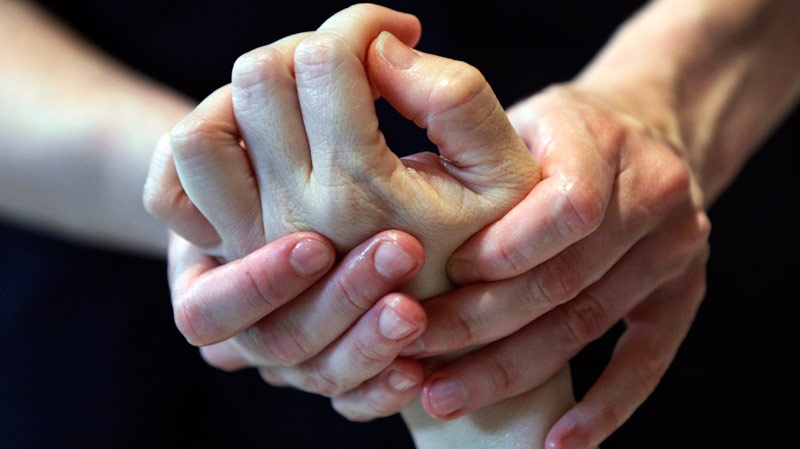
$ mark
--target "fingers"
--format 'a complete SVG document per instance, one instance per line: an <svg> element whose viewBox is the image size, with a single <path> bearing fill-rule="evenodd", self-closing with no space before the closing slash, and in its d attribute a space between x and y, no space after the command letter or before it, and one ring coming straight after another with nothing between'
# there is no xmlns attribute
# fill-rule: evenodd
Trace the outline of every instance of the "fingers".
<svg viewBox="0 0 800 449"><path fill-rule="evenodd" d="M306 131L298 102L294 76L294 52L298 43L308 37L310 33L302 33L282 39L274 43L246 53L237 59L232 70L232 100L235 116L263 196L262 204L264 216L275 215L275 209L291 209L283 200L287 196L271 194L270 190L279 190L297 191L307 182L311 166ZM278 237L266 228L267 240Z"/></svg>
<svg viewBox="0 0 800 449"><path fill-rule="evenodd" d="M612 359L598 380L576 406L559 419L547 435L547 446L556 449L580 449L597 446L621 426L652 393L674 358L689 329L704 295L705 259L687 272L689 280L682 278L659 290L632 311L627 318L627 327L616 346Z"/></svg>
<svg viewBox="0 0 800 449"><path fill-rule="evenodd" d="M144 208L152 215L164 222L171 230L200 247L211 252L217 251L222 239L213 226L192 203L182 186L175 167L169 135L164 135L159 140L152 156L147 180L144 187L143 198Z"/></svg>
<svg viewBox="0 0 800 449"><path fill-rule="evenodd" d="M668 258L659 248L658 239L645 239L633 248L600 280L570 301L560 306L511 335L442 366L432 373L424 385L423 402L431 416L449 419L528 390L542 383L587 344L602 335L639 303L668 282L696 266L690 263L695 258L685 258L684 254L697 254L697 249L686 245L679 254L672 253ZM424 354L437 345L423 334L421 346ZM441 324L436 315L429 314L429 329L433 330ZM685 232L706 232L701 219L695 228ZM680 329L668 330L676 338L682 339ZM692 236L684 236L691 242L698 241ZM454 393L463 392L462 397L453 397ZM684 306L678 303L672 305L678 309ZM675 245L674 241L659 244ZM688 278L695 282L703 279Z"/></svg>
<svg viewBox="0 0 800 449"><path fill-rule="evenodd" d="M378 374L394 361L402 348L423 331L426 323L424 312L418 302L403 294L392 294L382 299L349 329L345 335L316 356L298 366L265 368L261 370L262 376L271 383L290 385L303 390L320 394L330 397L338 396L356 387L366 380ZM419 382L409 386L405 380L392 388L401 390L419 386ZM395 374L391 382L400 382Z"/></svg>
<svg viewBox="0 0 800 449"><path fill-rule="evenodd" d="M407 359L395 359L390 366L377 376L367 380L357 388L349 391L332 399L332 405L339 414L352 421L367 421L372 419L390 416L400 411L419 394L420 386L425 376L424 368L420 362Z"/></svg>
<svg viewBox="0 0 800 449"><path fill-rule="evenodd" d="M423 263L422 248L418 241L407 234L394 231L384 231L351 251L326 277L284 306L268 315L233 338L231 343L242 356L242 363L260 366L294 366L309 359L323 350L343 334L382 297L411 279L420 269Z"/></svg>
<svg viewBox="0 0 800 449"><path fill-rule="evenodd" d="M230 86L225 86L212 93L174 128L171 134L171 140L176 170L187 195L218 232L224 243L224 257L239 258L259 248L264 242L258 186L247 157L240 144L240 135L233 115Z"/></svg>
<svg viewBox="0 0 800 449"><path fill-rule="evenodd" d="M401 114L427 130L429 138L439 149L440 154L449 162L447 166L451 174L481 193L503 192L510 187L519 192L528 192L540 178L539 168L510 123L506 114L489 85L477 69L465 63L414 51L387 32L383 32L369 49L368 68L371 79L382 96ZM509 172L519 176L507 176Z"/></svg>
<svg viewBox="0 0 800 449"><path fill-rule="evenodd" d="M318 235L310 233L296 233L277 240L239 260L220 266L218 262L176 235L171 238L169 256L169 277L173 300L173 309L177 327L191 344L204 345L224 340L250 325L292 299L320 279L333 264L335 257L335 250L330 242Z"/></svg>

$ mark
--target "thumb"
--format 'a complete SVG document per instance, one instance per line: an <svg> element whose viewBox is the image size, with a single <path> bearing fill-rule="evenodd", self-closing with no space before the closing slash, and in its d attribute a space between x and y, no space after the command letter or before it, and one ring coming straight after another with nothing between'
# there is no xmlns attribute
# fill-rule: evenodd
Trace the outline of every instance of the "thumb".
<svg viewBox="0 0 800 449"><path fill-rule="evenodd" d="M389 104L405 117L412 120L420 127L426 129L429 140L438 147L440 155L447 161L446 166L454 177L479 193L491 195L493 191L506 198L509 189L518 193L528 192L541 177L539 167L511 124L505 112L485 78L476 68L466 63L413 50L385 30L371 44L367 59L367 69L372 82Z"/></svg>

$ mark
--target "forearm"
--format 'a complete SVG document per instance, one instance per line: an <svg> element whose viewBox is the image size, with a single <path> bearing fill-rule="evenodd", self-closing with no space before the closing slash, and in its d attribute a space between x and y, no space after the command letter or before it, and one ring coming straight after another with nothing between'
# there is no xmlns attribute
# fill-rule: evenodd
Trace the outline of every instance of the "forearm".
<svg viewBox="0 0 800 449"><path fill-rule="evenodd" d="M627 99L634 114L645 118L656 132L661 133L678 148L685 148L690 165L702 188L706 205L710 205L730 183L750 156L796 104L800 92L800 2L793 0L760 1L756 0L703 1L689 0L659 0L651 3L624 25L599 55L576 80L578 84L611 92Z"/></svg>
<svg viewBox="0 0 800 449"><path fill-rule="evenodd" d="M190 101L116 63L41 11L24 2L4 1L0 3L0 55L0 96L3 106L0 110L0 214L17 222L95 244L147 253L162 254L165 248L166 230L143 209L141 197L152 148L159 136L170 129L194 105Z"/></svg>

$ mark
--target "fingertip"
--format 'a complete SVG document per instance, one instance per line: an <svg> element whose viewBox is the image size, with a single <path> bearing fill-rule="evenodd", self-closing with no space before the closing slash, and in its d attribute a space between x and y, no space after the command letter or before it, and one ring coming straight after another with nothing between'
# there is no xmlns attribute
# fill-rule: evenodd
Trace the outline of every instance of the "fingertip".
<svg viewBox="0 0 800 449"><path fill-rule="evenodd" d="M590 435L586 433L581 425L580 410L578 406L569 411L556 422L547 434L545 446L548 449L584 449L597 448L597 445L590 445Z"/></svg>
<svg viewBox="0 0 800 449"><path fill-rule="evenodd" d="M424 409L432 418L439 420L451 420L460 417L467 413L466 406L467 402L468 392L461 380L451 377L442 377L426 381L421 396L421 402Z"/></svg>
<svg viewBox="0 0 800 449"><path fill-rule="evenodd" d="M302 277L310 278L320 275L333 265L335 257L334 250L331 245L319 240L311 238L304 238L295 244L290 253L290 262L296 273Z"/></svg>
<svg viewBox="0 0 800 449"><path fill-rule="evenodd" d="M425 330L427 323L427 317L421 305L414 299L402 294L396 293L388 295L381 301L382 305L382 309L379 315L378 322L379 330L384 337L391 340L397 341L418 336Z"/></svg>

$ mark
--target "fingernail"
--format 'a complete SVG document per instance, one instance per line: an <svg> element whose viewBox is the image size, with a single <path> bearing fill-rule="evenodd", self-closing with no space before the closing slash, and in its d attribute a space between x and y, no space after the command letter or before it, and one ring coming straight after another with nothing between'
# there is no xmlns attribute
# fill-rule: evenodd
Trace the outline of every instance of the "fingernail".
<svg viewBox="0 0 800 449"><path fill-rule="evenodd" d="M417 381L406 376L396 371L394 371L389 374L388 378L388 382L393 389L400 391L405 391L411 389L419 383Z"/></svg>
<svg viewBox="0 0 800 449"><path fill-rule="evenodd" d="M305 239L298 242L294 247L290 255L290 262L298 274L308 277L318 274L329 266L332 259L332 255L328 248L320 242L309 239Z"/></svg>
<svg viewBox="0 0 800 449"><path fill-rule="evenodd" d="M396 69L408 69L413 65L415 60L419 57L418 54L399 40L389 32L384 31L379 35L376 48L380 56Z"/></svg>
<svg viewBox="0 0 800 449"><path fill-rule="evenodd" d="M399 355L405 357L413 357L423 353L424 351L424 343L421 338L416 338L418 339L413 340L409 345L402 350Z"/></svg>
<svg viewBox="0 0 800 449"><path fill-rule="evenodd" d="M387 338L393 340L399 340L411 334L416 328L414 324L400 316L398 313L393 310L391 306L387 305L382 310L379 317L379 328L382 334Z"/></svg>
<svg viewBox="0 0 800 449"><path fill-rule="evenodd" d="M375 251L374 256L374 263L376 271L382 276L387 279L393 280L398 279L406 275L416 267L417 261L398 244L393 242L386 241L381 243Z"/></svg>
<svg viewBox="0 0 800 449"><path fill-rule="evenodd" d="M462 283L466 283L478 280L479 278L475 264L466 259L454 259L449 262L448 273L453 280Z"/></svg>
<svg viewBox="0 0 800 449"><path fill-rule="evenodd" d="M445 417L461 409L466 404L466 392L464 386L459 380L451 378L442 378L434 381L431 386L429 396L431 406L434 412L441 417Z"/></svg>

